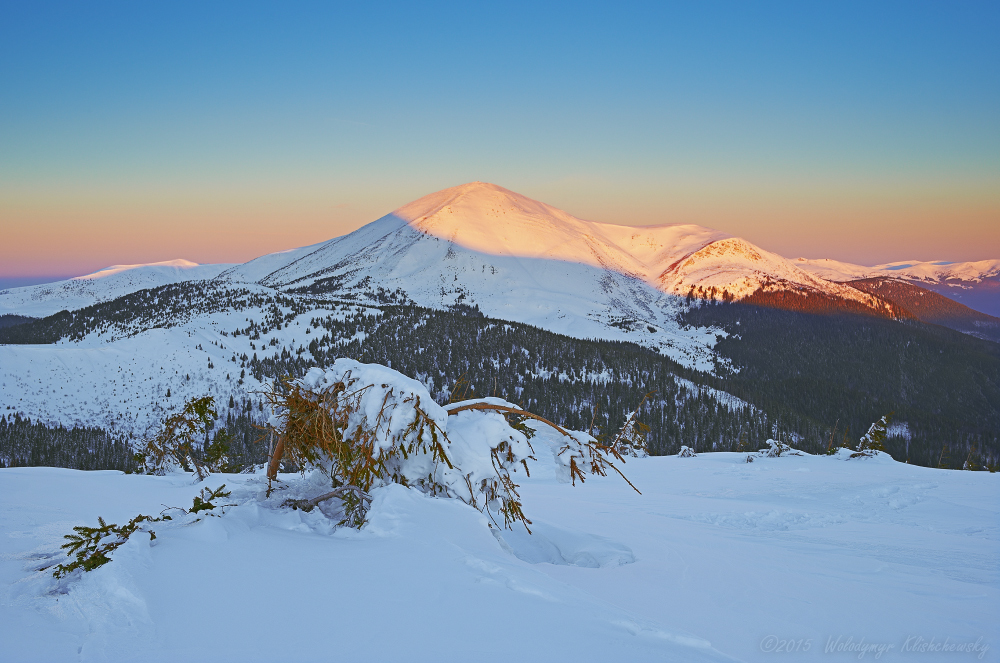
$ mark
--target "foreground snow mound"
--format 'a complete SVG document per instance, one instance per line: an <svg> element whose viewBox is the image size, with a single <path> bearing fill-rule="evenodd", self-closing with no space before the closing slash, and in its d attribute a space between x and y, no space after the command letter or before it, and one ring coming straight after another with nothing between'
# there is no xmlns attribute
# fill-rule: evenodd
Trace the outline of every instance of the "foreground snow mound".
<svg viewBox="0 0 1000 663"><path fill-rule="evenodd" d="M37 567L58 553L59 537L74 523L100 513L120 521L130 510L152 511L160 504L189 504L196 489L184 475L126 476L111 472L83 472L36 468L0 471L0 492L13 498L14 511L0 511L0 592L0 640L4 642L2 661L405 661L615 660L692 662L729 660L702 639L657 624L582 591L509 554L492 535L487 518L456 500L436 499L396 484L374 489L368 524L360 530L338 528L320 512L273 508L263 496L267 484L262 476L232 475L224 477L235 504L224 516L157 530L156 540L136 536L118 550L114 562L61 583ZM586 536L562 529L562 536Z"/></svg>

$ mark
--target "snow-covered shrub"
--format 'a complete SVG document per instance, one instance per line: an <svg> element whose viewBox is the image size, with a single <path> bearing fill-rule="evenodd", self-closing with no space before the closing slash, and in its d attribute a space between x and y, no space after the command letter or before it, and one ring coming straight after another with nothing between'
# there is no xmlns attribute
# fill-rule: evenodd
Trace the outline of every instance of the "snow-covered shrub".
<svg viewBox="0 0 1000 663"><path fill-rule="evenodd" d="M697 455L694 450L687 446L682 446L677 456L680 457L696 457Z"/></svg>
<svg viewBox="0 0 1000 663"><path fill-rule="evenodd" d="M384 366L340 358L327 370L313 368L300 380L287 380L270 394L273 413L270 423L279 437L268 474L275 477L279 460L285 456L300 466L317 469L328 477L334 490L315 499L296 502L292 505L309 509L323 499L338 497L343 501L344 517L341 523L358 528L364 523L371 489L395 482L430 494L460 499L508 527L518 521L529 526L512 474L520 468L529 473L528 461L535 460L527 419L541 421L562 435L554 454L566 478L573 483L589 474L605 475L609 468L621 473L610 459L624 460L621 454L584 433L567 431L508 402L495 398L468 400L441 406L433 401L424 385Z"/></svg>
<svg viewBox="0 0 1000 663"><path fill-rule="evenodd" d="M860 440L856 452L851 454L850 458L868 457L872 457L876 456L878 452L885 452L884 442L886 438L889 424L891 418L891 414L885 415L871 425L868 431Z"/></svg>
<svg viewBox="0 0 1000 663"><path fill-rule="evenodd" d="M774 458L784 455L803 455L802 452L792 448L789 444L778 440L767 439L768 448L759 450L756 455L760 457Z"/></svg>
<svg viewBox="0 0 1000 663"><path fill-rule="evenodd" d="M962 469L969 471L977 471L990 469L983 462L978 450L978 443L974 441L970 448Z"/></svg>

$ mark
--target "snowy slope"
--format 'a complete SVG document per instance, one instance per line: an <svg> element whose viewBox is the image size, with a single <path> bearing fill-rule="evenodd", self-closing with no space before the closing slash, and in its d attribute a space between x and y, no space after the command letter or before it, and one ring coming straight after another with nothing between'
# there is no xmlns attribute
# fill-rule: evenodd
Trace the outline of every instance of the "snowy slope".
<svg viewBox="0 0 1000 663"><path fill-rule="evenodd" d="M0 291L0 314L15 314L34 317L44 317L62 310L74 310L113 299L135 291L184 281L212 279L231 266L227 264L200 264L181 259L170 261L136 265L115 265L90 274L54 283L10 289Z"/></svg>
<svg viewBox="0 0 1000 663"><path fill-rule="evenodd" d="M228 311L198 316L176 327L148 329L132 336L112 340L95 334L79 342L62 342L52 345L0 345L0 406L48 424L95 425L141 437L191 398L212 395L221 406L232 396L238 401L249 396L256 402L267 387L248 374L240 379L241 368L234 359L240 355L273 354L287 348L294 353L311 339L306 333L310 316L343 316L348 312L313 308L304 316L253 341L232 333L252 320L262 324L266 314L260 310Z"/></svg>
<svg viewBox="0 0 1000 663"><path fill-rule="evenodd" d="M519 484L535 534L507 530L494 537L481 513L453 500L433 499L397 486L379 490L365 530L334 530L324 513L281 510L265 499L260 475L218 475L206 482L231 488L234 506L223 516L179 527L158 527L155 542L140 535L114 553L111 564L61 584L39 568L61 560L61 537L75 525L94 525L98 515L118 524L139 513L158 514L165 505L187 506L199 489L186 474L155 477L41 468L0 470L0 635L5 660L18 661L493 661L742 661L997 660L1000 649L1000 485L992 474L919 468L879 458L862 461L810 456L764 459L746 465L741 454L629 459L624 471L644 493L636 495L618 477L594 478L574 487L556 481L550 458ZM973 652L920 652L919 647L946 641ZM792 653L775 651L791 640ZM286 475L292 489L302 480Z"/></svg>
<svg viewBox="0 0 1000 663"><path fill-rule="evenodd" d="M697 292L711 290L710 298L719 299L726 293L739 300L759 289L803 289L865 304L875 309L879 303L865 294L809 273L779 255L765 251L739 238L729 238L716 241L672 263L657 279L661 290L684 295L693 288Z"/></svg>
<svg viewBox="0 0 1000 663"><path fill-rule="evenodd" d="M225 265L226 269L220 272L219 277L223 281L253 283L265 280L271 273L316 250L330 242L322 242L317 244L264 255L239 265Z"/></svg>

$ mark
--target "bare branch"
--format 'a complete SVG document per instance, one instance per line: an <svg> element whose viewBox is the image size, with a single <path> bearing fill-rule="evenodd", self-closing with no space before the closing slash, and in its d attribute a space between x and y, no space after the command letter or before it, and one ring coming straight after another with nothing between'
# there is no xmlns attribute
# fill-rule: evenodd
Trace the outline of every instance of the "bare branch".
<svg viewBox="0 0 1000 663"><path fill-rule="evenodd" d="M347 485L336 489L328 493L306 500L287 500L282 506L290 506L308 512L317 506L322 502L334 498L342 498L346 493L351 492L355 493L360 500L370 503L372 499L370 495L354 485Z"/></svg>
<svg viewBox="0 0 1000 663"><path fill-rule="evenodd" d="M522 416L540 421L548 425L567 437L572 437L568 432L556 424L538 415L516 408L485 403L471 403L473 404L463 405L456 407L445 406L449 416L465 410L488 410L513 413Z"/></svg>

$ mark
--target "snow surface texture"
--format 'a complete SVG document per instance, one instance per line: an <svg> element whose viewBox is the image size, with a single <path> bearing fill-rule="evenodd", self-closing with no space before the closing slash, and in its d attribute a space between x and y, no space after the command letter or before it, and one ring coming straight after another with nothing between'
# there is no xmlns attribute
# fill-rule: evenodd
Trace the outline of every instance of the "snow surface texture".
<svg viewBox="0 0 1000 663"><path fill-rule="evenodd" d="M123 432L144 435L161 422L164 416L179 410L188 398L212 395L221 407L231 395L239 400L265 388L248 373L242 385L238 381L240 367L232 361L234 354L255 353L246 337L228 337L220 333L244 326L247 312L229 312L197 317L186 324L168 329L151 329L131 337L110 342L98 337L90 337L79 343L62 343L55 345L0 345L0 404L39 421L69 425L97 425ZM263 355L264 345L274 338L277 351L285 347L296 348L309 339L302 324L292 324L261 339L257 345ZM256 312L256 319L263 319L263 312Z"/></svg>
<svg viewBox="0 0 1000 663"><path fill-rule="evenodd" d="M182 259L139 265L118 265L106 268L94 273L55 283L0 290L0 314L15 314L33 317L43 317L65 310L74 310L113 299L139 290L186 281L212 279L233 265L213 264L202 265Z"/></svg>
<svg viewBox="0 0 1000 663"><path fill-rule="evenodd" d="M262 475L216 475L196 486L187 474L154 477L43 468L0 469L0 633L5 661L388 661L693 661L716 660L774 661L779 641L803 642L782 660L859 661L858 652L823 653L835 641L892 646L877 660L1000 660L1000 485L993 474L925 469L878 458L846 460L832 455L761 458L748 465L740 453L710 453L691 458L630 458L625 471L644 493L638 496L617 477L593 478L573 488L557 480L554 460L541 454L530 479L520 477L521 492L538 534L529 538L522 530L492 531L484 515L454 499L437 499L397 486L379 489L363 530L336 529L320 509L307 513L276 508L284 498L318 494L324 488L294 475L282 475L288 487L265 500ZM156 514L166 505L188 506L201 487L225 483L233 492L226 515L186 525L156 527L156 541L138 534L98 570L60 582L39 568L65 559L57 547L75 524L94 525L98 515L118 524L139 513ZM973 654L903 652L917 640L979 645Z"/></svg>

